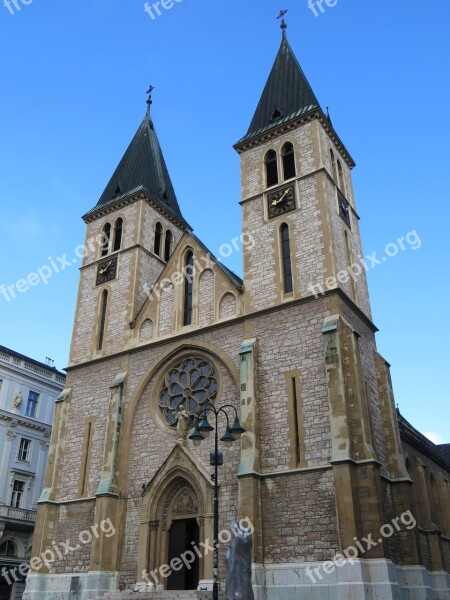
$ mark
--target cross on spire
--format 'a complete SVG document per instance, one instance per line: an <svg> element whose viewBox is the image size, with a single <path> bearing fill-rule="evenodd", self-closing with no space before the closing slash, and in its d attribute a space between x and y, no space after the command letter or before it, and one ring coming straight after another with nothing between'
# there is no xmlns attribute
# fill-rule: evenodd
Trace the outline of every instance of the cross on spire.
<svg viewBox="0 0 450 600"><path fill-rule="evenodd" d="M151 99L152 93L155 88L154 86L150 85L149 88L146 93L148 96L148 98L146 102L148 107L147 110L148 115L150 112L150 107L152 103L152 97Z"/></svg>
<svg viewBox="0 0 450 600"><path fill-rule="evenodd" d="M283 36L285 33L286 28L287 30L287 25L284 18L288 11L287 9L285 10L280 10L280 12L277 18L277 19L281 19L280 29L281 28L283 32Z"/></svg>

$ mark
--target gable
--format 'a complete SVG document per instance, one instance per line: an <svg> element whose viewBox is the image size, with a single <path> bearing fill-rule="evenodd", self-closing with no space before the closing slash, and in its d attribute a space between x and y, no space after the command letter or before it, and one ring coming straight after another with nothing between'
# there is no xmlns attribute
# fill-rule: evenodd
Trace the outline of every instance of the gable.
<svg viewBox="0 0 450 600"><path fill-rule="evenodd" d="M153 287L146 289L147 297L134 322L134 335L138 343L146 342L173 334L182 330L198 329L226 319L234 318L242 314L243 304L241 300L243 288L241 280L233 273L223 266L193 234L188 232L181 239ZM187 278L192 278L192 324L184 327L183 320L185 288ZM193 254L193 269L186 266L186 255L191 250Z"/></svg>

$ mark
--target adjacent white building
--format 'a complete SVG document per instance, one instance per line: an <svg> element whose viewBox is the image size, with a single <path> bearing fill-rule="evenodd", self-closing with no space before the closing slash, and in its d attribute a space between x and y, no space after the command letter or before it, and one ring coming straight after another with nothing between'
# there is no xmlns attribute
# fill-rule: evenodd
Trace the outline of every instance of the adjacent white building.
<svg viewBox="0 0 450 600"><path fill-rule="evenodd" d="M30 554L38 500L43 487L56 399L64 388L65 375L54 368L50 360L45 364L27 357L0 345L0 600L17 600L21 598L24 587L24 576L26 572L26 564Z"/></svg>

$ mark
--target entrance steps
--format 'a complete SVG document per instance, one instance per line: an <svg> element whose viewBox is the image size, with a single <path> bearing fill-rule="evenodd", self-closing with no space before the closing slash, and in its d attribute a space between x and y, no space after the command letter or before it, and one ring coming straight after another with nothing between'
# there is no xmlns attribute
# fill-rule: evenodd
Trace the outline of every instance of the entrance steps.
<svg viewBox="0 0 450 600"><path fill-rule="evenodd" d="M194 590L184 591L183 590L167 591L132 592L134 590L125 590L123 591L117 591L109 592L95 600L212 600L212 591L198 591ZM219 600L225 600L225 595L223 592L219 592Z"/></svg>

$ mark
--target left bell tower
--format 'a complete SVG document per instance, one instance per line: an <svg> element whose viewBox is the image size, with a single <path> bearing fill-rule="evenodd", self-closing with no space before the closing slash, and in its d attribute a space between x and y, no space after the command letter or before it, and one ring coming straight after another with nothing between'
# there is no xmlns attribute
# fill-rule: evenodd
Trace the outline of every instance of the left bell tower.
<svg viewBox="0 0 450 600"><path fill-rule="evenodd" d="M151 98L149 94L147 112L139 128L95 207L82 217L87 225L69 362L71 366L120 351L128 347L131 332L130 324L144 301L149 289L156 281L185 230L190 229L182 216L150 114Z"/></svg>

